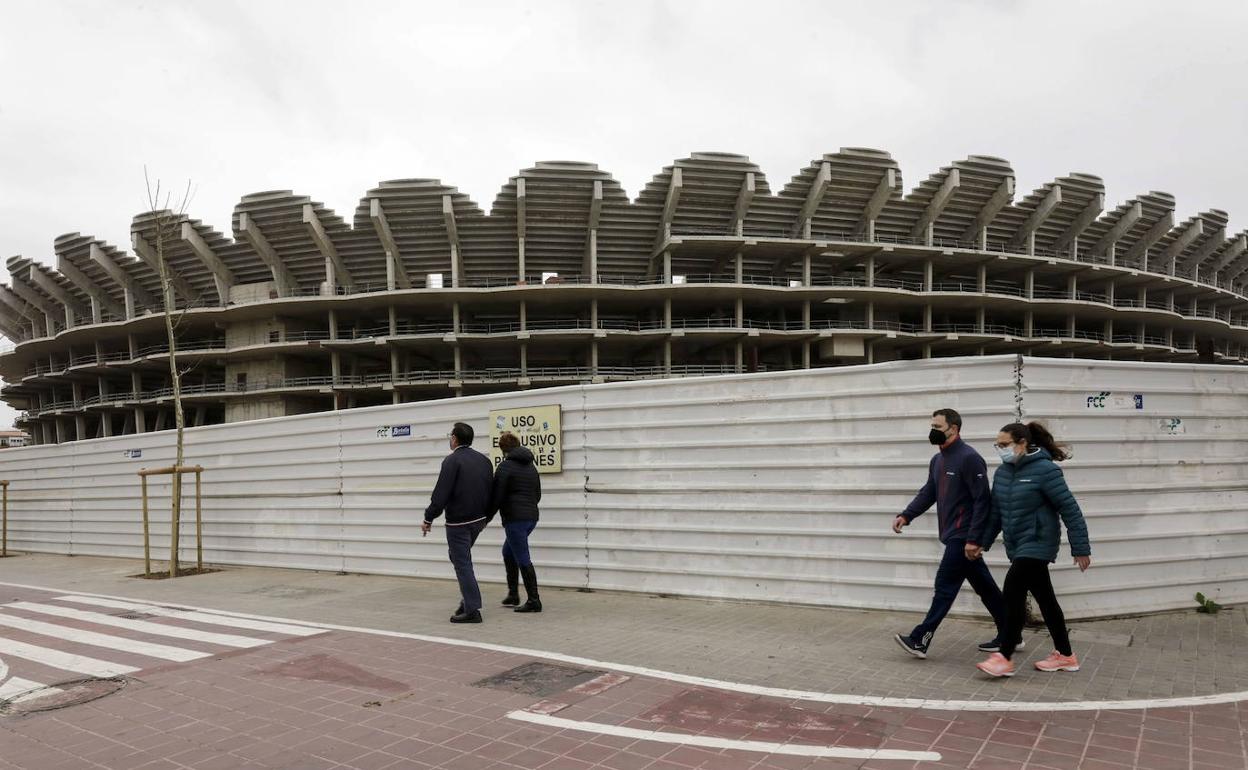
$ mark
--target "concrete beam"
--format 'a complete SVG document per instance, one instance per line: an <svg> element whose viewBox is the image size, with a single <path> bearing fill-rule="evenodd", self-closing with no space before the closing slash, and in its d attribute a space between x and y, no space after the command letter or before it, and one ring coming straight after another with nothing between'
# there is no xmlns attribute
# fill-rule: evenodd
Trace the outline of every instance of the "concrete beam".
<svg viewBox="0 0 1248 770"><path fill-rule="evenodd" d="M126 318L135 316L134 307L135 302L148 306L157 306L156 300L142 287L114 260L98 244L92 243L90 247L90 259L102 268L112 281L125 292L127 299Z"/></svg>
<svg viewBox="0 0 1248 770"><path fill-rule="evenodd" d="M103 320L94 312L98 309L106 311L113 315L123 319L129 318L132 314L127 312L127 308L123 305L119 305L109 294L71 262L63 257L58 257L58 271L68 280L91 297L93 303L92 312L94 322L98 323Z"/></svg>
<svg viewBox="0 0 1248 770"><path fill-rule="evenodd" d="M889 167L885 171L863 210L855 229L855 234L868 233L872 240L874 235L873 228L874 222L880 215L896 188L896 169Z"/></svg>
<svg viewBox="0 0 1248 770"><path fill-rule="evenodd" d="M1203 220L1196 218L1166 248L1161 255L1160 261L1164 271L1172 274L1178 256L1192 244L1196 238L1203 234Z"/></svg>
<svg viewBox="0 0 1248 770"><path fill-rule="evenodd" d="M1077 242L1078 237L1103 213L1105 200L1104 195L1099 193L1092 198L1084 209L1079 213L1071 224L1055 242L1055 250L1059 252L1068 247L1073 247Z"/></svg>
<svg viewBox="0 0 1248 770"><path fill-rule="evenodd" d="M388 288L412 289L412 284L404 266L399 249L393 235L380 200L373 197L370 201L370 217L387 257L387 266Z"/></svg>
<svg viewBox="0 0 1248 770"><path fill-rule="evenodd" d="M206 242L189 222L182 222L180 238L189 244L193 251L212 275L222 306L228 304L230 288L236 283L231 270L224 263L212 250Z"/></svg>
<svg viewBox="0 0 1248 770"><path fill-rule="evenodd" d="M811 228L811 222L831 181L831 163L825 160L821 164L797 219L792 227L790 235L794 237L810 238Z"/></svg>
<svg viewBox="0 0 1248 770"><path fill-rule="evenodd" d="M160 270L157 250L138 233L132 233L132 246L137 257L159 276ZM170 265L169 280L172 289L189 304L198 302L201 296L198 290L182 276L173 271ZM153 300L152 306L161 306Z"/></svg>
<svg viewBox="0 0 1248 770"><path fill-rule="evenodd" d="M1106 233L1093 244L1089 252L1094 255L1108 255L1110 248L1126 234L1142 216L1143 212L1142 204L1136 200L1130 209L1125 212Z"/></svg>
<svg viewBox="0 0 1248 770"><path fill-rule="evenodd" d="M658 230L655 237L653 249L657 251L671 236L672 223L678 206L683 184L683 173L681 168L675 167L672 172Z"/></svg>
<svg viewBox="0 0 1248 770"><path fill-rule="evenodd" d="M1005 177L981 209L975 219L962 234L960 241L979 243L982 231L991 224L1002 208L1010 202L1014 193L1014 177Z"/></svg>
<svg viewBox="0 0 1248 770"><path fill-rule="evenodd" d="M920 217L910 232L910 237L915 238L926 235L928 229L939 217L957 189L960 185L960 170L955 168L949 172Z"/></svg>
<svg viewBox="0 0 1248 770"><path fill-rule="evenodd" d="M448 194L442 196L442 209L447 236L450 249L451 267L451 284L453 288L459 286L462 280L463 273L462 260L462 250L455 217L452 197Z"/></svg>
<svg viewBox="0 0 1248 770"><path fill-rule="evenodd" d="M1062 199L1061 185L1053 185L1046 195L1013 235L1010 241L1011 245L1020 245L1028 242L1037 230L1050 216Z"/></svg>
<svg viewBox="0 0 1248 770"><path fill-rule="evenodd" d="M4 307L11 312L28 320L32 326L32 330L35 336L43 336L39 333L42 329L46 334L46 316L36 308L32 306L6 286L0 285L0 306Z"/></svg>
<svg viewBox="0 0 1248 770"><path fill-rule="evenodd" d="M1242 233L1226 247L1219 259L1212 269L1213 273L1219 273L1236 261L1240 256L1248 252L1248 233Z"/></svg>
<svg viewBox="0 0 1248 770"><path fill-rule="evenodd" d="M603 200L603 186L601 180L595 180L593 184L587 228L585 252L582 273L594 278L598 275L597 262L597 236L600 223Z"/></svg>
<svg viewBox="0 0 1248 770"><path fill-rule="evenodd" d="M739 237L743 237L744 222L747 216L749 208L756 191L756 180L754 172L746 172L744 179L738 193L733 216L735 234Z"/></svg>
<svg viewBox="0 0 1248 770"><path fill-rule="evenodd" d="M302 220L309 235L326 261L326 282L334 287L354 285L354 281L346 264L339 254L334 243L317 215L311 203L303 205Z"/></svg>
<svg viewBox="0 0 1248 770"><path fill-rule="evenodd" d="M46 326L48 336L52 336L53 322L57 319L64 320L64 308L58 306L21 281L17 276L13 276L11 291L29 305L38 310L43 317L38 321Z"/></svg>
<svg viewBox="0 0 1248 770"><path fill-rule="evenodd" d="M247 212L239 212L239 228L245 238L269 269L280 296L288 296L296 292L299 284L280 256L267 240L259 226Z"/></svg>
<svg viewBox="0 0 1248 770"><path fill-rule="evenodd" d="M1147 231L1143 237L1132 246L1123 257L1128 260L1133 260L1147 256L1147 251L1171 230L1174 225L1174 214L1172 210L1163 216Z"/></svg>
<svg viewBox="0 0 1248 770"><path fill-rule="evenodd" d="M84 305L62 286L45 273L36 264L29 265L28 278L31 285L48 295L56 302L60 303L64 309L66 326L76 326L75 316L80 316L86 318L93 316L90 308Z"/></svg>
<svg viewBox="0 0 1248 770"><path fill-rule="evenodd" d="M1198 267L1226 244L1225 228L1218 228L1206 238L1196 250L1184 260L1181 267L1185 270Z"/></svg>

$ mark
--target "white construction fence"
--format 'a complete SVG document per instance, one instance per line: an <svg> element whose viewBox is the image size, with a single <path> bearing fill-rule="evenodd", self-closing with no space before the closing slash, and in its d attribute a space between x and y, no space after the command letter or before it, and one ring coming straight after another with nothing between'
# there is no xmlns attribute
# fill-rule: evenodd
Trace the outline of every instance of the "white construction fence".
<svg viewBox="0 0 1248 770"><path fill-rule="evenodd" d="M1093 617L1191 607L1197 590L1224 603L1248 601L1248 368L1004 357L926 360L791 372L579 386L358 409L188 429L186 462L204 466L204 556L211 563L449 578L451 574L440 529L423 539L418 528L454 421L466 421L478 431L478 448L489 451L489 411L556 404L562 408L562 472L543 475L542 522L531 539L543 581L559 586L850 607L924 610L939 555L934 511L897 536L890 523L922 484L933 449L926 441L931 410L950 406L964 414L966 438L996 467L992 443L999 428L1017 417L1042 420L1075 450L1065 472L1089 520L1094 568L1080 575L1064 548L1053 577L1070 617ZM0 479L10 480L10 548L20 551L142 558L138 469L171 465L174 435L168 431L0 451ZM167 559L169 476L152 478L154 558ZM474 553L483 580L501 580L501 526L490 526ZM988 562L1003 572L1006 557L999 542ZM184 559L193 552L193 527L183 527ZM959 610L979 610L969 589L960 599Z"/></svg>

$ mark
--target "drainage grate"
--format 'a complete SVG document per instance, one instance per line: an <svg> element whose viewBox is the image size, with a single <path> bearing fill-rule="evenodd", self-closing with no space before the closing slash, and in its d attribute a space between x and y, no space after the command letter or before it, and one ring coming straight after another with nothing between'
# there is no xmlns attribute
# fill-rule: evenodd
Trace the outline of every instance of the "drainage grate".
<svg viewBox="0 0 1248 770"><path fill-rule="evenodd" d="M530 662L473 683L473 686L494 689L540 697L546 697L566 690L588 681L604 673L596 670L591 670L538 662Z"/></svg>
<svg viewBox="0 0 1248 770"><path fill-rule="evenodd" d="M5 700L0 700L0 716L16 716L57 710L93 701L115 693L125 686L127 680L123 677L111 678L86 678L42 687L22 693Z"/></svg>
<svg viewBox="0 0 1248 770"><path fill-rule="evenodd" d="M112 613L112 616L125 619L138 620L144 620L156 617L158 616L152 614L128 610L115 613Z"/></svg>

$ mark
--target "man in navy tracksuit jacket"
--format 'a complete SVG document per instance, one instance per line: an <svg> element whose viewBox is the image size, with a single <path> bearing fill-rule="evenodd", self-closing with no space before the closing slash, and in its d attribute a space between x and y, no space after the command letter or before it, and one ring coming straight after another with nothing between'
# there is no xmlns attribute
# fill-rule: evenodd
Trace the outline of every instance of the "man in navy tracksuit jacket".
<svg viewBox="0 0 1248 770"><path fill-rule="evenodd" d="M964 549L967 541L977 542L987 526L991 509L991 498L985 462L978 452L959 438L963 419L954 409L941 409L933 413L928 441L941 447L930 463L928 480L905 510L894 521L893 530L898 533L935 503L937 507L939 538L945 549L935 580L935 592L930 608L925 619L907 635L897 634L894 639L910 654L924 659L933 634L952 606L964 580L969 581L996 623L999 632L994 640L979 645L980 650L995 651L999 648L1006 623L1003 595L984 561L967 559Z"/></svg>

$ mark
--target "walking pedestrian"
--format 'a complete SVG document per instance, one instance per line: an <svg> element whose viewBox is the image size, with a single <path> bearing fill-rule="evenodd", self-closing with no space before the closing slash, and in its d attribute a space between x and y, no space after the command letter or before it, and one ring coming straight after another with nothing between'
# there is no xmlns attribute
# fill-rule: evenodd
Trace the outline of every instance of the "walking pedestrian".
<svg viewBox="0 0 1248 770"><path fill-rule="evenodd" d="M449 620L453 623L480 623L482 601L471 558L471 549L488 522L492 474L490 458L470 448L474 437L472 426L456 421L448 437L451 453L444 459L421 526L423 537L431 530L433 521L445 512L445 525L449 556L458 580L462 601L455 613Z"/></svg>
<svg viewBox="0 0 1248 770"><path fill-rule="evenodd" d="M968 559L966 553L968 538L986 528L990 512L990 496L985 462L979 453L961 439L962 417L956 410L946 408L933 411L928 440L940 448L930 461L927 481L904 511L893 520L893 532L898 533L935 504L937 508L939 538L945 549L936 574L933 599L926 617L908 634L895 634L895 641L911 656L926 659L933 635L952 607L964 581L969 582L992 617L997 627L995 639L977 645L982 652L1000 649L1006 624L1005 608L1002 594L984 561ZM1018 637L1013 637L1017 647L1023 646Z"/></svg>
<svg viewBox="0 0 1248 770"><path fill-rule="evenodd" d="M967 544L967 556L977 561L1001 532L1011 565L1005 578L1004 593L1007 616L1007 640L1016 639L1025 622L1026 596L1029 591L1036 600L1056 649L1051 655L1033 665L1042 672L1079 671L1080 665L1071 646L1063 612L1055 596L1047 566L1058 556L1061 526L1064 522L1074 562L1083 572L1091 565L1088 530L1081 510L1057 464L1070 455L1040 423L1009 423L1000 430L995 446L1003 461L993 477L990 523L981 540ZM1018 646L1008 643L976 666L991 677L1010 677L1016 672L1012 657Z"/></svg>
<svg viewBox="0 0 1248 770"><path fill-rule="evenodd" d="M534 457L530 450L520 445L519 439L513 433L505 432L499 438L498 446L505 456L495 471L489 513L500 513L505 533L505 541L502 549L508 592L502 603L520 613L541 613L542 607L535 570L531 558L528 539L538 523L541 494L540 476L534 464ZM522 577L527 600L521 605L518 593L518 579Z"/></svg>

